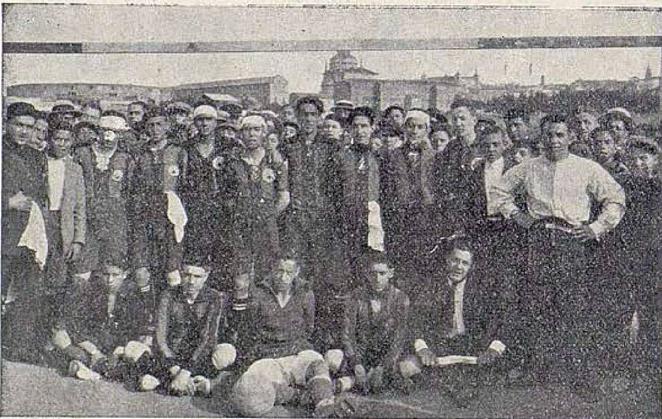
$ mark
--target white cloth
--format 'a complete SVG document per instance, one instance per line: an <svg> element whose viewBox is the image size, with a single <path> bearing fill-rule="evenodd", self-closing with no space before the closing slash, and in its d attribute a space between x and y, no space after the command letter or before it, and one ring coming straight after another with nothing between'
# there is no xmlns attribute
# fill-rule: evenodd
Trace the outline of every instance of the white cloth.
<svg viewBox="0 0 662 419"><path fill-rule="evenodd" d="M116 145L112 150L108 151L99 150L95 143L92 147L91 147L96 159L96 168L102 172L108 170L110 160L113 156L117 149Z"/></svg>
<svg viewBox="0 0 662 419"><path fill-rule="evenodd" d="M384 251L384 233L381 220L380 207L376 201L370 201L368 204L368 246L373 249L379 251Z"/></svg>
<svg viewBox="0 0 662 419"><path fill-rule="evenodd" d="M167 201L167 216L170 222L173 224L174 228L176 242L179 243L183 240L184 234L184 228L187 223L187 215L184 207L178 195L173 191L166 191Z"/></svg>
<svg viewBox="0 0 662 419"><path fill-rule="evenodd" d="M43 215L38 205L33 202L31 208L27 225L18 242L18 247L26 247L35 252L35 259L42 271L45 265L48 253L48 242L45 223Z"/></svg>
<svg viewBox="0 0 662 419"><path fill-rule="evenodd" d="M514 194L522 190L526 192L528 212L535 219L550 217L557 217L576 227L589 220L592 202L602 203L602 209L596 220L589 226L598 237L614 228L620 222L625 210L625 197L623 189L604 168L595 162L570 154L567 158L554 162L543 156L530 159L512 168L504 175L494 191L493 197L502 214L508 218L519 211L514 202Z"/></svg>
<svg viewBox="0 0 662 419"><path fill-rule="evenodd" d="M453 290L453 315L451 321L451 330L449 334L451 338L452 337L462 335L465 333L465 328L463 314L463 308L464 290L466 281L462 281L456 284L452 283L450 284Z"/></svg>
<svg viewBox="0 0 662 419"><path fill-rule="evenodd" d="M492 196L495 187L500 183L504 167L504 159L502 157L491 163L486 161L484 169L485 190L487 206L487 212L488 216L493 216L499 213L499 207L496 205Z"/></svg>
<svg viewBox="0 0 662 419"><path fill-rule="evenodd" d="M56 211L60 210L64 188L65 171L66 167L64 158L56 159L48 158L48 180L49 210Z"/></svg>

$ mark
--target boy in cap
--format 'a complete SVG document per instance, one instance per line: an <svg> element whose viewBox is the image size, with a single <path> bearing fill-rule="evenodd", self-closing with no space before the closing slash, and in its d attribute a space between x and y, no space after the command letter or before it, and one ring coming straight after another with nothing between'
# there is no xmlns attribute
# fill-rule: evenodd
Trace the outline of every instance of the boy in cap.
<svg viewBox="0 0 662 419"><path fill-rule="evenodd" d="M229 156L227 164L227 201L231 206L230 217L233 250L236 260L253 266L255 278L263 278L270 269L276 256L279 252L279 239L277 218L289 204L290 200L287 165L280 153L267 151L264 147L266 135L266 122L262 116L252 115L244 117L241 124L241 133L245 148L235 156Z"/></svg>
<svg viewBox="0 0 662 419"><path fill-rule="evenodd" d="M170 286L176 286L181 281L178 270L182 254L182 242L185 233L184 228L187 222L187 215L179 195L179 185L186 172L187 160L186 152L181 147L169 143L167 135L167 124L165 115L156 112L149 115L147 121L149 139L141 153L136 154L132 193L133 200L131 209L132 229L130 240L134 247L133 264L135 271L135 278L143 294L145 303L146 335L151 334L154 311L154 300L160 291Z"/></svg>
<svg viewBox="0 0 662 419"><path fill-rule="evenodd" d="M598 120L599 125L603 128L609 130L612 134L616 143L617 149L617 159L624 159L626 156L628 141L630 135L633 131L633 120L631 114L627 109L620 107L608 109Z"/></svg>
<svg viewBox="0 0 662 419"><path fill-rule="evenodd" d="M193 110L190 105L184 102L172 102L166 106L165 111L168 118L170 129L168 135L172 144L182 146L186 144L189 138L189 130L191 123L191 115Z"/></svg>
<svg viewBox="0 0 662 419"><path fill-rule="evenodd" d="M32 105L24 102L18 102L9 105L7 109L2 157L2 297L3 301L2 338L3 358L25 362L39 362L38 351L44 344L40 341L42 329L38 322L43 293L43 268L47 255L47 240L45 224L48 199L47 172L46 155L27 146L33 136L36 111Z"/></svg>

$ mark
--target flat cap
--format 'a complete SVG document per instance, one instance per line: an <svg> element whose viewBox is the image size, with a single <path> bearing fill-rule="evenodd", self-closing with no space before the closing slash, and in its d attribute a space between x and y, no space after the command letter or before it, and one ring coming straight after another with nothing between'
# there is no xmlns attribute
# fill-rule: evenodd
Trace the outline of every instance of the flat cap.
<svg viewBox="0 0 662 419"><path fill-rule="evenodd" d="M129 128L124 118L117 116L102 116L99 121L99 128L103 130L108 130L124 132L122 131L128 131Z"/></svg>
<svg viewBox="0 0 662 419"><path fill-rule="evenodd" d="M29 103L25 102L16 102L9 105L7 109L7 120L20 116L30 116L36 119L37 112L33 105Z"/></svg>
<svg viewBox="0 0 662 419"><path fill-rule="evenodd" d="M213 107L209 105L201 105L197 107L196 107L193 113L193 117L194 119L201 118L208 118L217 119L218 115L216 109Z"/></svg>
<svg viewBox="0 0 662 419"><path fill-rule="evenodd" d="M165 109L167 114L182 113L190 113L194 110L193 109L190 105L184 102L180 101L175 101L177 102L172 102L167 105Z"/></svg>

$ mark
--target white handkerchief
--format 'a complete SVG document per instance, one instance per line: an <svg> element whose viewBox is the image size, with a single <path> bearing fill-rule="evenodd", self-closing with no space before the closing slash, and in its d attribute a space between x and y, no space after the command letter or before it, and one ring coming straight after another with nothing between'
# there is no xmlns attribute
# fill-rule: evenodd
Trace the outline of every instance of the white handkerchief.
<svg viewBox="0 0 662 419"><path fill-rule="evenodd" d="M379 251L384 251L384 233L381 220L380 207L376 201L370 201L368 204L368 246L373 249Z"/></svg>
<svg viewBox="0 0 662 419"><path fill-rule="evenodd" d="M187 215L183 205L177 194L173 191L166 191L167 201L167 217L174 227L176 242L179 243L183 240L184 234L184 227L187 223Z"/></svg>
<svg viewBox="0 0 662 419"><path fill-rule="evenodd" d="M48 242L45 223L43 215L38 205L34 202L32 202L31 208L27 225L19 240L18 247L26 247L35 252L35 259L42 271L45 265L48 253Z"/></svg>

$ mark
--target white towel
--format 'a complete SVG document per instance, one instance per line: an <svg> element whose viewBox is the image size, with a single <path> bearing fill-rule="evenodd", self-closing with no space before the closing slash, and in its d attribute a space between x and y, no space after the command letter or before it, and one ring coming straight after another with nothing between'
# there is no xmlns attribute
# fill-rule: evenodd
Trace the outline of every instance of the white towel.
<svg viewBox="0 0 662 419"><path fill-rule="evenodd" d="M44 218L40 208L35 202L32 202L28 222L26 227L19 240L18 247L26 247L35 252L35 259L41 270L44 269L48 253L48 242Z"/></svg>
<svg viewBox="0 0 662 419"><path fill-rule="evenodd" d="M173 191L166 191L167 201L167 217L174 227L176 242L179 243L183 240L184 234L184 227L187 223L187 215L183 205L177 194Z"/></svg>
<svg viewBox="0 0 662 419"><path fill-rule="evenodd" d="M380 207L376 201L370 201L368 204L368 246L375 250L383 252L384 250L384 233L381 220Z"/></svg>

